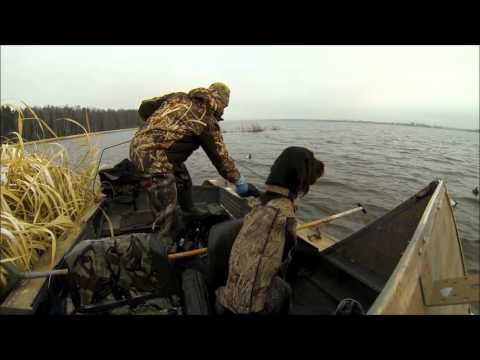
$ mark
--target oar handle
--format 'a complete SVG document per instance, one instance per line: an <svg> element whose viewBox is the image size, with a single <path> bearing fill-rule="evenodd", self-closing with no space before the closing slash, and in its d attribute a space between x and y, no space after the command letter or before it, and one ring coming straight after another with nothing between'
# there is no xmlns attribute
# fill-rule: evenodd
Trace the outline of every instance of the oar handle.
<svg viewBox="0 0 480 360"><path fill-rule="evenodd" d="M32 279L45 277L61 275L68 275L68 269L56 269L54 270L42 272L28 272L20 273L20 277L24 279Z"/></svg>
<svg viewBox="0 0 480 360"><path fill-rule="evenodd" d="M361 211L365 213L366 213L366 211L364 207L359 204L358 203L359 206L355 208L330 216L326 218L317 220L307 223L298 225L296 229L300 230L316 226L322 224L327 223L347 215Z"/></svg>
<svg viewBox="0 0 480 360"><path fill-rule="evenodd" d="M208 249L206 248L201 248L197 249L188 251L171 254L168 255L168 259L171 260L173 260L183 258L190 257L207 253Z"/></svg>
<svg viewBox="0 0 480 360"><path fill-rule="evenodd" d="M9 275L13 278L20 279L32 279L52 276L61 275L68 275L68 269L56 269L48 271L40 272L22 272L18 271L14 265L6 263L0 263L0 265L4 267Z"/></svg>
<svg viewBox="0 0 480 360"><path fill-rule="evenodd" d="M350 210L337 214L331 216L326 218L314 221L304 224L297 226L297 230L299 230L312 227L323 223L327 223L341 217L357 212L361 211L367 213L365 209L360 203L359 206ZM202 248L178 253L176 253L167 255L169 260L173 260L195 256L207 253L208 248Z"/></svg>

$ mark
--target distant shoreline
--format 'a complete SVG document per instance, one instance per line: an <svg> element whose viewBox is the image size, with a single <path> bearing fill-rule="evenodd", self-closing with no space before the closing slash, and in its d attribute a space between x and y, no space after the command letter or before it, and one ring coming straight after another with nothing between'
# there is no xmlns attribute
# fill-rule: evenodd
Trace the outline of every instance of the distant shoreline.
<svg viewBox="0 0 480 360"><path fill-rule="evenodd" d="M415 127L429 128L440 129L461 131L472 132L480 133L480 129L468 129L448 127L442 126L430 125L419 123L412 122L408 123L394 122L381 122L362 120L344 120L322 119L257 119L253 120L228 120L233 122L250 121L299 121L316 121L333 122L352 123L356 123L388 125L400 126Z"/></svg>
<svg viewBox="0 0 480 360"><path fill-rule="evenodd" d="M317 119L263 119L259 120L227 120L233 122L252 121L256 121L260 122L265 121L319 121L330 122L375 124L386 125L403 126L414 127L431 128L449 130L472 132L476 133L480 133L480 129L475 130L471 129L452 128L448 127L435 126L431 126L423 124L416 124L400 123L380 122L369 121L355 120L339 120ZM72 135L57 137L48 138L39 140L29 141L25 141L24 144L27 145L39 144L51 142L67 140L71 139L84 137L85 133ZM106 130L102 131L92 132L89 134L94 136L103 134L110 133L135 130L139 128L121 128L123 129Z"/></svg>
<svg viewBox="0 0 480 360"><path fill-rule="evenodd" d="M73 135L58 137L53 137L39 140L27 141L24 142L25 145L29 145L46 143L60 141L68 140L78 138L84 137L87 135L84 133L80 133L82 134L77 134ZM124 128L122 129L107 130L101 131L87 133L90 135L93 136L109 133L121 132L135 130L139 128Z"/></svg>

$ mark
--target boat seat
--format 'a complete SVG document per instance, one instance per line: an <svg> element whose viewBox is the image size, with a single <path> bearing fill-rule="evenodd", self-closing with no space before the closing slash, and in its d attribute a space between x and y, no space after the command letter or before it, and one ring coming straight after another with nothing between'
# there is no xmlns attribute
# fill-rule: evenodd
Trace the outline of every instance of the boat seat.
<svg viewBox="0 0 480 360"><path fill-rule="evenodd" d="M210 304L207 285L204 276L199 271L192 269L186 269L182 274L182 287L184 298L184 313L187 315L209 315L213 312Z"/></svg>
<svg viewBox="0 0 480 360"><path fill-rule="evenodd" d="M235 219L216 224L210 230L208 241L208 266L207 279L209 286L213 291L219 287L225 285L228 277L229 257L233 243L243 224L243 219Z"/></svg>
<svg viewBox="0 0 480 360"><path fill-rule="evenodd" d="M214 225L210 230L208 241L208 255L207 278L198 270L191 268L184 270L182 274L182 286L184 301L184 313L187 315L209 315L215 312L214 308L215 300L215 290L226 283L228 272L229 256L234 241L244 220L240 219L238 220L231 220Z"/></svg>

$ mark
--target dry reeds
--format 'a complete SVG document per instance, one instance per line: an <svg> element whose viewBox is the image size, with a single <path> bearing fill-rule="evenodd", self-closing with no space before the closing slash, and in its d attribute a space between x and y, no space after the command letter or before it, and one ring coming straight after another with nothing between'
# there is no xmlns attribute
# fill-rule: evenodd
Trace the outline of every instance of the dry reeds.
<svg viewBox="0 0 480 360"><path fill-rule="evenodd" d="M49 251L53 267L57 243L64 233L73 227L78 219L93 203L97 195L92 192L92 184L96 167L96 149L91 143L88 131L77 122L70 119L63 119L81 127L85 133L86 148L85 157L75 162L70 160L65 148L57 143L43 150L29 151L23 141L22 134L24 121L37 121L42 130L55 134L28 106L32 116L27 118L22 110L18 110L18 130L15 134L15 140L1 145L0 159L1 171L1 185L0 198L1 202L0 223L0 262L14 264L19 271L29 271L41 255ZM5 269L0 265L0 288L7 284Z"/></svg>
<svg viewBox="0 0 480 360"><path fill-rule="evenodd" d="M261 126L257 123L256 122L254 123L250 123L248 124L242 123L240 128L240 132L253 132L253 133L257 132L261 132L265 131L265 128Z"/></svg>

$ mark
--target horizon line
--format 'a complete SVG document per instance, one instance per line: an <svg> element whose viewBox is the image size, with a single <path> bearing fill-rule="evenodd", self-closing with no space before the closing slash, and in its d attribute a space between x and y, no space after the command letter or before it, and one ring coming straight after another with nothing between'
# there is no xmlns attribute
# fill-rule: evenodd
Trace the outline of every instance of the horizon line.
<svg viewBox="0 0 480 360"><path fill-rule="evenodd" d="M365 120L339 119L322 119L300 118L273 118L269 119L245 119L237 120L239 119L231 120L233 119L223 121L294 121L298 120L303 121L319 121L342 122L357 122L372 123L392 125L402 125L434 128L457 130L480 131L480 127L478 128L458 128L439 125L430 125L422 123L418 123L413 121L407 122L394 122L396 121L389 122L385 121ZM413 123L414 125L410 125Z"/></svg>
<svg viewBox="0 0 480 360"><path fill-rule="evenodd" d="M432 128L437 128L454 130L471 131L475 132L480 131L480 128L460 128L437 125L430 125L423 123L418 123L414 121L390 121L392 122L385 121L365 120L343 119L332 119L308 118L294 117L296 118L283 118L245 119L225 119L222 121L294 121L298 120L303 121L314 121L347 122L358 122L397 125L414 126ZM78 108L88 110L113 111L138 111L137 109L127 108L106 108L92 107L77 105L27 105L27 107L35 108L36 107L42 108L43 107L57 107ZM4 106L14 108L16 107L3 100L0 103L1 108Z"/></svg>

